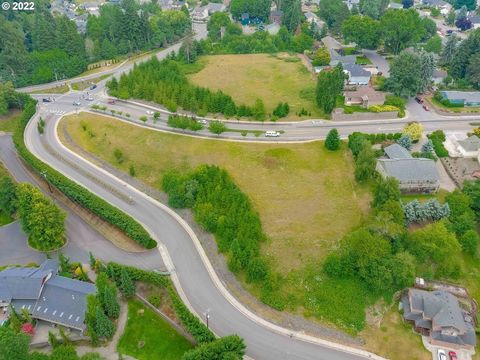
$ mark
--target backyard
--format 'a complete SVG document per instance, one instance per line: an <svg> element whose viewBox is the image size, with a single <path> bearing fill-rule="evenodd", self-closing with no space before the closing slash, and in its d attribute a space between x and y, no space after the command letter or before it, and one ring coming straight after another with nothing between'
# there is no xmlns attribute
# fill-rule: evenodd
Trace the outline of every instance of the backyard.
<svg viewBox="0 0 480 360"><path fill-rule="evenodd" d="M191 349L193 346L167 322L152 310L144 305L139 300L130 300L128 304L128 321L124 332L119 342L117 352L132 356L140 360L160 359L165 360L180 360L185 352Z"/></svg>
<svg viewBox="0 0 480 360"><path fill-rule="evenodd" d="M311 74L298 57L288 55L249 54L245 55L219 55L202 57L198 60L204 63L203 69L188 76L194 84L216 90L221 90L232 97L239 104L253 105L258 97L264 102L267 112L271 113L280 102L288 102L291 111L287 118L291 120L300 119L296 114L303 108L314 117L324 117L320 109L316 106L314 96L316 83Z"/></svg>

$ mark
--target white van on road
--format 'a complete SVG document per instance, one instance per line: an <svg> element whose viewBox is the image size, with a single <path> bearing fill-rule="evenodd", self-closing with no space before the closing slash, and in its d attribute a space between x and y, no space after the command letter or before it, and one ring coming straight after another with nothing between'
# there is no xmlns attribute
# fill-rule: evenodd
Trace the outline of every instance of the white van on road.
<svg viewBox="0 0 480 360"><path fill-rule="evenodd" d="M279 137L280 135L280 133L276 131L266 131L265 133L265 137Z"/></svg>

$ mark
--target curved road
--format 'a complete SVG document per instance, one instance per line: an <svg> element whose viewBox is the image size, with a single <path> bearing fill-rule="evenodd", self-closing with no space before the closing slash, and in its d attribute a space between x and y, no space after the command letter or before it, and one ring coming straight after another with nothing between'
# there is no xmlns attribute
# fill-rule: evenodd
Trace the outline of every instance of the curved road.
<svg viewBox="0 0 480 360"><path fill-rule="evenodd" d="M51 166L132 216L144 225L159 242L159 251L167 268L172 271L172 278L180 294L189 307L201 317L208 313L212 330L220 336L236 333L243 337L247 345L247 353L251 358L268 360L289 359L348 360L368 358L379 358L372 354L306 336L299 333L294 334L267 322L248 311L231 296L220 282L204 253L193 231L174 213L161 204L65 148L58 139L56 129L59 121L64 114L84 109L91 104L81 99L82 105L78 107L73 106L73 102L80 99L81 92L71 92L57 97L53 103L39 104L37 112L25 131L25 140L28 147L35 155ZM274 124L234 123L229 124L230 128L264 130L271 127L286 132L277 139L255 138L251 140L278 141L300 141L322 138L332 127L337 127L343 137L354 131L377 132L399 131L411 118L400 120L349 122L327 122L320 120L310 120L293 124L278 123ZM427 131L439 128L450 129L471 129L469 123L474 120L470 117L452 119L438 117L431 114L424 124ZM118 110L130 112L133 120L152 108L126 102L117 102ZM105 102L104 80L91 93L98 104ZM35 125L40 115L47 121L44 135L39 135ZM133 65L127 65L111 71L117 76L130 69ZM160 59L178 48L178 44L157 54ZM225 136L237 140L245 140L239 133L226 133ZM164 113L163 120L154 126L161 130L167 130ZM205 129L200 135L209 136ZM49 84L35 88L46 88ZM90 77L99 77L99 73ZM205 36L201 33L196 36Z"/></svg>

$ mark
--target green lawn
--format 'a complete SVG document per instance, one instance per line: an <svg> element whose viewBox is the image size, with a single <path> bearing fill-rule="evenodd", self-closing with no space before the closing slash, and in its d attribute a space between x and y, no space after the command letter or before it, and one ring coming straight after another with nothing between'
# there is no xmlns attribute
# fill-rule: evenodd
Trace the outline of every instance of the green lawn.
<svg viewBox="0 0 480 360"><path fill-rule="evenodd" d="M291 110L289 115L286 119L291 120L300 119L295 114L303 108L314 117L324 117L324 115L316 105L313 97L308 95L314 94L316 82L308 70L297 58L293 58L286 54L276 56L265 54L249 54L245 55L218 55L202 57L198 66L200 70L193 74L190 68L188 77L194 84L216 90L221 90L231 96L239 104L253 105L258 97L264 102L267 112L271 113L274 108L281 102L288 102Z"/></svg>
<svg viewBox="0 0 480 360"><path fill-rule="evenodd" d="M372 64L371 60L365 56L363 55L358 55L356 58L356 64L363 65L368 65Z"/></svg>
<svg viewBox="0 0 480 360"><path fill-rule="evenodd" d="M172 326L153 311L137 300L130 300L128 304L128 321L124 332L118 344L117 351L123 354L129 355L141 360L151 360L155 359L170 360L180 360L185 352L189 350L193 347L190 342L177 332ZM143 314L139 313L143 310Z"/></svg>
<svg viewBox="0 0 480 360"><path fill-rule="evenodd" d="M13 132L13 131L16 126L18 122L18 118L21 116L22 112L21 110L15 109L16 110L11 110L8 114L0 116L0 131L9 132Z"/></svg>

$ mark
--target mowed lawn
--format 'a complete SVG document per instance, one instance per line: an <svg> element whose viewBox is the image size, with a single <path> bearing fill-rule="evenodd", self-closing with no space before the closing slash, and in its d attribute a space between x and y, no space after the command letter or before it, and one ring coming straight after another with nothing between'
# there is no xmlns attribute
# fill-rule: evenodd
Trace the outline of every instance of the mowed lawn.
<svg viewBox="0 0 480 360"><path fill-rule="evenodd" d="M117 351L123 354L129 355L141 360L161 359L164 360L180 360L185 352L189 350L193 347L188 340L180 334L168 323L152 310L137 300L130 300L128 304L128 321L124 332L118 344Z"/></svg>
<svg viewBox="0 0 480 360"><path fill-rule="evenodd" d="M258 97L264 102L267 112L271 113L280 102L288 102L291 110L289 116L283 119L294 120L300 118L294 115L303 108L312 114L311 118L324 116L315 104L314 96L316 83L308 69L303 65L298 57L283 55L276 56L268 54L247 54L245 55L216 55L203 57L199 60L206 63L202 70L188 76L194 84L216 90L221 90L232 97L237 104L253 105Z"/></svg>
<svg viewBox="0 0 480 360"><path fill-rule="evenodd" d="M156 188L160 188L163 174L169 169L187 170L202 164L216 164L227 170L239 186L251 199L260 216L269 241L263 245L262 251L272 257L276 270L285 275L294 270L303 269L307 263L320 263L343 235L359 225L369 210L370 195L368 190L355 183L353 175L353 162L344 144L339 152L328 152L320 141L302 144L271 144L243 143L201 139L143 129L111 118L89 113L81 113L64 118L67 130L75 142L85 149L128 173L131 164L135 167L136 176ZM125 159L121 164L117 162L113 152L117 149L122 150ZM82 130L81 123L88 129ZM63 125L58 129L61 135Z"/></svg>

